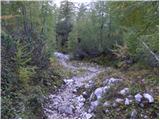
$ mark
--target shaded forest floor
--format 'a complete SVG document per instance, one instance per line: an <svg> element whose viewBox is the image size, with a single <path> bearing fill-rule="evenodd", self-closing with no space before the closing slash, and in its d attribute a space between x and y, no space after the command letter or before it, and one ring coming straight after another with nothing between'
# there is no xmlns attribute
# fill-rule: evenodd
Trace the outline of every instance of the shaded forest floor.
<svg viewBox="0 0 160 120"><path fill-rule="evenodd" d="M122 69L113 67L105 67L101 65L97 65L96 61L100 62L98 58L94 59L90 59L79 61L69 60L69 56L60 53L56 54L56 55L60 64L61 64L65 72L69 73L68 77L64 79L65 84L64 84L56 91L52 93L47 97L46 96L46 101L43 108L44 110L44 117L47 118L86 118L84 119L93 118L137 118L158 118L158 109L159 104L158 99L158 74L157 69L145 69L140 68L135 65L126 69ZM148 97L144 96L147 95Z"/></svg>

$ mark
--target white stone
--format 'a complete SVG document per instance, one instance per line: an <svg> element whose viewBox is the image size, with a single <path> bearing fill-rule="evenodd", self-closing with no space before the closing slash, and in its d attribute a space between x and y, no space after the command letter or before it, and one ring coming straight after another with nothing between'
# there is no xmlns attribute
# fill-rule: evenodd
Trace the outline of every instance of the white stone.
<svg viewBox="0 0 160 120"><path fill-rule="evenodd" d="M95 100L97 101L91 102L90 111L91 112L99 105L99 101Z"/></svg>
<svg viewBox="0 0 160 120"><path fill-rule="evenodd" d="M97 88L94 93L96 95L97 99L100 99L102 96L104 92L104 91L103 87L99 87L101 88Z"/></svg>
<svg viewBox="0 0 160 120"><path fill-rule="evenodd" d="M125 98L125 105L129 105L130 104L130 100L127 98Z"/></svg>
<svg viewBox="0 0 160 120"><path fill-rule="evenodd" d="M86 115L86 119L90 119L92 116L92 114L86 113L85 117Z"/></svg>
<svg viewBox="0 0 160 120"><path fill-rule="evenodd" d="M117 107L117 103L113 103L112 105L113 107Z"/></svg>
<svg viewBox="0 0 160 120"><path fill-rule="evenodd" d="M73 93L76 93L77 91L77 89L73 89Z"/></svg>
<svg viewBox="0 0 160 120"><path fill-rule="evenodd" d="M86 95L87 95L87 92L85 91L81 94Z"/></svg>
<svg viewBox="0 0 160 120"><path fill-rule="evenodd" d="M131 118L133 119L137 117L137 111L134 109L131 114Z"/></svg>
<svg viewBox="0 0 160 120"><path fill-rule="evenodd" d="M78 103L78 107L76 108L80 108L85 104L83 103Z"/></svg>
<svg viewBox="0 0 160 120"><path fill-rule="evenodd" d="M145 99L146 98L149 102L149 103L153 103L154 102L154 98L150 95L148 93L144 93L143 95Z"/></svg>
<svg viewBox="0 0 160 120"><path fill-rule="evenodd" d="M99 103L98 101L93 101L95 102L91 102L91 106L96 107L100 104Z"/></svg>
<svg viewBox="0 0 160 120"><path fill-rule="evenodd" d="M109 86L110 85L119 81L120 81L120 79L112 78L111 77L108 81Z"/></svg>
<svg viewBox="0 0 160 120"><path fill-rule="evenodd" d="M58 59L69 60L69 55L65 55L65 54L59 52L55 52L54 54Z"/></svg>
<svg viewBox="0 0 160 120"><path fill-rule="evenodd" d="M95 83L91 80L87 83L91 84Z"/></svg>
<svg viewBox="0 0 160 120"><path fill-rule="evenodd" d="M62 106L58 108L58 110L60 113L73 114L73 106L67 105L63 106Z"/></svg>
<svg viewBox="0 0 160 120"><path fill-rule="evenodd" d="M115 102L116 101L118 103L122 103L124 100L120 98L116 98Z"/></svg>
<svg viewBox="0 0 160 120"><path fill-rule="evenodd" d="M123 89L119 92L121 95L125 95L129 93L129 88L125 88Z"/></svg>
<svg viewBox="0 0 160 120"><path fill-rule="evenodd" d="M85 90L82 94L85 99L88 95L86 91Z"/></svg>
<svg viewBox="0 0 160 120"><path fill-rule="evenodd" d="M142 95L138 93L138 94L135 95L135 100L139 102L141 102L142 96Z"/></svg>
<svg viewBox="0 0 160 120"><path fill-rule="evenodd" d="M77 97L77 100L80 102L85 102L85 98L81 95Z"/></svg>
<svg viewBox="0 0 160 120"><path fill-rule="evenodd" d="M102 105L105 107L110 107L111 105L112 104L108 101L107 101Z"/></svg>
<svg viewBox="0 0 160 120"><path fill-rule="evenodd" d="M111 87L109 86L105 86L104 88L103 86L103 91L105 92Z"/></svg>
<svg viewBox="0 0 160 120"><path fill-rule="evenodd" d="M73 79L64 79L65 84L66 83L70 83L74 81Z"/></svg>
<svg viewBox="0 0 160 120"><path fill-rule="evenodd" d="M108 113L110 111L107 109L106 108L105 113Z"/></svg>

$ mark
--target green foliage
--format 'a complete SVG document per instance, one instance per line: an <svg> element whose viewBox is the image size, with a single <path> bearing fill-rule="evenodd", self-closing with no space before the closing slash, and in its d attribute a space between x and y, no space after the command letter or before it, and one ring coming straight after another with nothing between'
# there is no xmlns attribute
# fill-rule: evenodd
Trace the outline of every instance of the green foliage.
<svg viewBox="0 0 160 120"><path fill-rule="evenodd" d="M128 49L127 52L128 52L126 56L128 56L137 62L140 61L146 65L156 66L158 65L155 58L151 53L151 52L147 50L141 41L141 38L146 43L152 52L158 56L158 28L158 1L142 2L144 1L138 2L133 1L123 2L100 1L89 4L90 8L88 8L82 4L78 6L77 16L74 17L75 21L73 23L73 29L69 36L69 43L68 41L69 50L76 53L77 45L77 39L81 39L79 48L85 52L96 51L100 51L96 53L111 53L115 48L115 44L121 45L126 44ZM117 47L117 52L119 49Z"/></svg>
<svg viewBox="0 0 160 120"><path fill-rule="evenodd" d="M11 2L2 1L2 33L1 37L2 41L2 54L3 52L2 59L2 107L1 112L2 118L42 118L42 106L44 98L44 95L48 94L50 91L54 90L62 84L62 76L56 73L54 69L48 67L49 63L49 58L53 52L55 47L55 29L56 7L51 5L50 2L42 1L38 2L30 1L31 2L25 1L9 1Z"/></svg>
<svg viewBox="0 0 160 120"><path fill-rule="evenodd" d="M19 78L20 82L23 82L21 83L27 85L27 83L31 76L33 76L35 73L33 66L32 68L26 67L28 68L20 67L19 70ZM26 85L26 87L27 87L27 86Z"/></svg>
<svg viewBox="0 0 160 120"><path fill-rule="evenodd" d="M18 67L25 66L26 66L27 63L31 61L31 55L28 51L27 53L27 47L29 46L25 45L26 46L22 45L22 42L21 44L19 39L16 43L16 48L17 50L16 51L15 58L13 58L16 62Z"/></svg>
<svg viewBox="0 0 160 120"><path fill-rule="evenodd" d="M55 47L64 52L68 51L76 55L78 48L85 56L100 55L94 59L86 58L90 61L103 65L122 67L126 68L127 60L133 59L134 63L133 67L137 65L140 70L146 66L152 66L156 68L158 65L159 60L157 60L159 53L158 24L158 15L159 11L158 6L158 1L123 1L119 2L105 1L100 1L84 4L75 5L74 3L66 1L61 2L60 8L58 7L50 1L2 1L2 13L1 20L2 30L1 34L2 44L2 110L2 118L41 118L42 113L42 104L44 99L44 95L53 90L55 90L63 83L62 79L64 78L73 76L70 71L66 71L62 66L57 63L56 59L52 57ZM138 78L139 75L135 70L128 75L128 80L135 79L136 83L128 84L133 94L134 93L145 90L139 80L143 77ZM158 81L157 74L155 75L147 76L147 83L153 87L157 85ZM114 77L122 76L123 75L111 70L107 74ZM103 73L96 84L99 85L105 73ZM143 74L143 71L137 71L146 76L151 73ZM100 111L100 115L109 118ZM98 107L99 111L104 107ZM112 117L115 117L113 109ZM154 106L155 112L158 108ZM82 71L79 73L83 73L83 69ZM122 105L123 110L125 109ZM151 108L151 113L153 112Z"/></svg>

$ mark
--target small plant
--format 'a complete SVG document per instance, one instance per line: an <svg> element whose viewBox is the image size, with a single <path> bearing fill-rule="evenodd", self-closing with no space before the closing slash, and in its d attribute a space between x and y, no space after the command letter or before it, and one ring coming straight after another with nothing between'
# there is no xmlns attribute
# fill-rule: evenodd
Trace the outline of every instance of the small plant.
<svg viewBox="0 0 160 120"><path fill-rule="evenodd" d="M16 71L18 75L19 81L25 86L27 86L28 82L28 81L33 74L35 74L35 67L31 66L33 67L29 67L28 64L31 60L31 54L27 51L28 45L23 46L23 44L19 41L21 40L17 40L16 43L16 50L15 57L13 59L15 60L17 67L17 71Z"/></svg>
<svg viewBox="0 0 160 120"><path fill-rule="evenodd" d="M23 84L27 85L27 83L31 76L35 74L35 68L33 67L20 67L19 70L18 74L19 72L19 79Z"/></svg>
<svg viewBox="0 0 160 120"><path fill-rule="evenodd" d="M128 50L128 48L126 44L122 45L120 45L116 44L115 47L117 49L112 50L113 54L115 54L117 58L122 59L120 60L124 60L127 59L129 55Z"/></svg>

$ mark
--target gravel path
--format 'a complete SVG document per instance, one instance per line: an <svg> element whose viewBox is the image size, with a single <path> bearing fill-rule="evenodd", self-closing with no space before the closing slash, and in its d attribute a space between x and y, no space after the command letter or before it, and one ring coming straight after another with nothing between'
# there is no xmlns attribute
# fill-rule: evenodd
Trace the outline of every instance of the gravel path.
<svg viewBox="0 0 160 120"><path fill-rule="evenodd" d="M98 67L100 66L95 66L78 62L73 64L73 63L69 61L68 56L61 53L55 53L55 54L59 61L65 68L69 69L74 72L76 71L76 73L83 69L85 71L83 75L76 75L69 79L64 79L64 80L66 84L59 89L55 94L50 94L47 99L47 103L44 106L44 111L45 117L46 115L48 119L59 119L70 118L74 119L79 118L87 119L92 117L93 115L92 113L88 113L88 111L86 107L84 107L85 105L85 99L82 94L79 96L75 94L77 92L78 88L85 86L86 84L92 81L92 78L96 77L99 73L103 71L103 68Z"/></svg>

